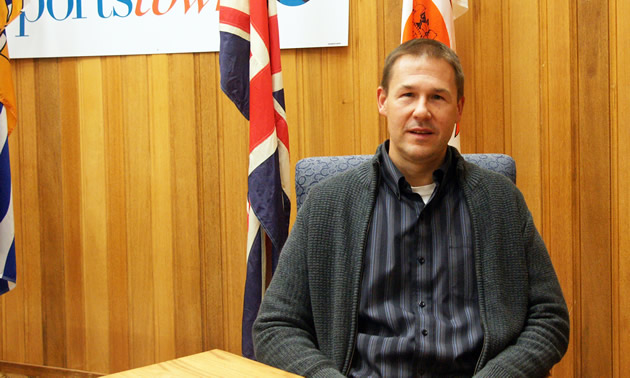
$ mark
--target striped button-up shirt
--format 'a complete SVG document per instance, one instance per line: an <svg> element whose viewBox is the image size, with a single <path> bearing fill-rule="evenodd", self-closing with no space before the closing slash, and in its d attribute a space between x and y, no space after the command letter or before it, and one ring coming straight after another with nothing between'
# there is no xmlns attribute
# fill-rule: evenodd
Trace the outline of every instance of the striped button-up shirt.
<svg viewBox="0 0 630 378"><path fill-rule="evenodd" d="M384 150L380 162L381 180L366 247L359 311L357 343L350 376L380 376L391 377L447 375L472 376L483 342L473 258L470 219L462 192L457 186L455 178L456 159L462 157L449 147L444 163L433 175L436 186L427 204L415 193ZM389 149L388 141L379 148Z"/></svg>

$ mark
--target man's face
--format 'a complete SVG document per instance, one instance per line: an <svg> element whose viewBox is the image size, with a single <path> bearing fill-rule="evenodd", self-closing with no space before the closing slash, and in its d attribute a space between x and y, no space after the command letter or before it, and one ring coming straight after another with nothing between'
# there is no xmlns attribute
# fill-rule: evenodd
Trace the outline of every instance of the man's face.
<svg viewBox="0 0 630 378"><path fill-rule="evenodd" d="M387 117L390 140L389 155L396 166L404 172L415 167L427 167L435 169L442 163L454 126L461 118L464 102L463 96L458 102L454 68L444 60L426 56L420 57L406 55L399 58L393 67L387 94L381 86L377 91L379 113Z"/></svg>

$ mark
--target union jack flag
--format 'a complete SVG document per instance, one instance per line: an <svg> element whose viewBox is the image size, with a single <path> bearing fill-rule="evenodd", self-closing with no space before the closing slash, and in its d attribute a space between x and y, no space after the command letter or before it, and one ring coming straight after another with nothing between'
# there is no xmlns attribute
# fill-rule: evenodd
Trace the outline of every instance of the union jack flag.
<svg viewBox="0 0 630 378"><path fill-rule="evenodd" d="M280 252L288 234L290 212L289 189L289 138L285 111L284 94L281 70L276 0L221 0L219 5L220 17L220 54L221 88L250 122L249 141L247 273L244 298L242 332L242 352L245 357L254 358L251 330L258 311L263 294L277 264Z"/></svg>
<svg viewBox="0 0 630 378"><path fill-rule="evenodd" d="M6 0L0 3L0 143L2 147L0 153L0 295L14 288L16 283L16 265L13 208L8 136L15 126L17 119L16 103L10 67L5 27L20 14L23 6L22 0Z"/></svg>

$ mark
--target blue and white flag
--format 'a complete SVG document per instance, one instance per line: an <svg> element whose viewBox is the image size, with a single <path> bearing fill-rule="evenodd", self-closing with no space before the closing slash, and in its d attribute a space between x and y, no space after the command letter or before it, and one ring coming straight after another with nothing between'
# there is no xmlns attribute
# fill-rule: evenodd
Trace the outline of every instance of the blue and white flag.
<svg viewBox="0 0 630 378"><path fill-rule="evenodd" d="M8 138L7 115L6 107L0 103L0 139L3 145L0 155L0 262L0 295L5 293L15 287L16 279L16 268L15 247L14 230L13 207Z"/></svg>
<svg viewBox="0 0 630 378"><path fill-rule="evenodd" d="M20 14L23 8L23 0L6 0L0 2L0 143L2 143L2 149L0 153L0 295L14 288L16 283L16 266L15 247L13 205L8 137L15 126L17 121L16 103L11 73L5 27Z"/></svg>

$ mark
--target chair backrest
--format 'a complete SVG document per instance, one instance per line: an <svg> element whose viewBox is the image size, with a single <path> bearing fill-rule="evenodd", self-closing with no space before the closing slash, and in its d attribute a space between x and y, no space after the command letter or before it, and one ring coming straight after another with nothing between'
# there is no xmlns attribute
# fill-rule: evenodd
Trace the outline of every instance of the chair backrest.
<svg viewBox="0 0 630 378"><path fill-rule="evenodd" d="M356 167L367 160L371 159L374 155L348 155L346 156L336 156L310 157L302 159L296 164L295 178L296 184L296 201L297 210L302 205L311 187L315 184L327 178ZM509 155L499 154L461 154L467 161L487 169L500 173L504 175L516 183L516 170L515 161Z"/></svg>

